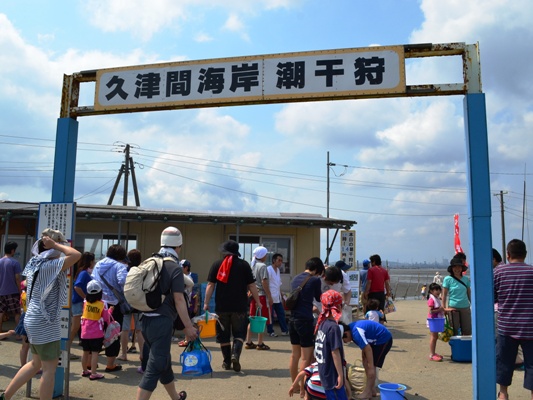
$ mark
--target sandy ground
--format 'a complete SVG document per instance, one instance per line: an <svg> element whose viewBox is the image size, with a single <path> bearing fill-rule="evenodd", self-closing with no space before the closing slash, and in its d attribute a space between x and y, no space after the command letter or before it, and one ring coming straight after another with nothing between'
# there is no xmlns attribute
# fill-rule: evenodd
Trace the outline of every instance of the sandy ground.
<svg viewBox="0 0 533 400"><path fill-rule="evenodd" d="M407 386L404 398L422 400L447 399L472 400L472 364L451 362L451 347L439 340L436 351L444 356L443 362L429 362L428 357L428 331L426 327L426 302L419 300L408 300L396 302L398 311L388 315L388 327L393 334L394 344L379 375L379 381L401 383ZM178 390L186 390L190 399L215 399L222 400L245 399L289 399L288 392L290 385L288 366L291 349L288 337L268 338L264 341L271 346L271 351L244 350L241 359L243 372L224 371L221 367L222 359L218 346L213 339L205 339L204 343L211 351L213 356L212 365L214 371L212 377L208 375L194 378L180 376L179 356L182 350L177 344L173 345L172 356ZM71 361L70 399L101 399L134 398L140 377L136 370L139 365L138 354L131 354L129 362L122 362L125 370L115 373L105 373L105 380L91 381L80 376L81 366L79 361ZM10 380L17 373L20 343L11 338L0 342L0 392L4 390ZM510 389L510 398L514 400L529 399L529 394L522 386L524 372L516 371L513 385ZM361 357L358 349L352 344L345 349L347 361L352 362ZM151 399L168 399L160 384ZM32 397L37 398L38 379L34 378ZM24 387L13 399L26 399ZM80 355L82 350L76 346L72 353ZM105 366L105 358L101 356L99 366ZM11 328L5 324L4 329Z"/></svg>

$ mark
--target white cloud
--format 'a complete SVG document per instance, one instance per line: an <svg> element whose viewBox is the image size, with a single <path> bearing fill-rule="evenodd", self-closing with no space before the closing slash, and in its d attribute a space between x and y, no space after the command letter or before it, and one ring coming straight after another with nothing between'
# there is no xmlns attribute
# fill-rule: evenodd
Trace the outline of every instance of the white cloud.
<svg viewBox="0 0 533 400"><path fill-rule="evenodd" d="M244 41L250 41L249 36L246 31L246 27L240 16L232 12L228 17L223 27L223 29L233 32L238 33Z"/></svg>
<svg viewBox="0 0 533 400"><path fill-rule="evenodd" d="M200 32L195 36L194 40L197 42L203 43L204 42L210 42L214 40L213 37L206 33L202 32Z"/></svg>
<svg viewBox="0 0 533 400"><path fill-rule="evenodd" d="M148 2L141 0L87 0L84 4L84 12L88 14L93 25L105 32L128 32L134 36L146 42L151 39L154 35L164 29L168 28L179 31L189 22L195 19L200 10L211 9L220 9L229 12L230 16L226 22L224 28L237 33L245 40L249 40L248 33L243 30L244 24L236 14L251 16L259 14L263 10L271 10L281 8L299 7L303 0L264 0L251 2L239 0L159 0Z"/></svg>

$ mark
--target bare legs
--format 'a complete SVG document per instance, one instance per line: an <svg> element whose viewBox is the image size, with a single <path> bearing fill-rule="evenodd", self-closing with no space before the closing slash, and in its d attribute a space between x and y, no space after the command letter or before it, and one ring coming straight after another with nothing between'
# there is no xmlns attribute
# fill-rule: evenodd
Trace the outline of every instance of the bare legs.
<svg viewBox="0 0 533 400"><path fill-rule="evenodd" d="M11 399L14 394L26 383L42 368L43 372L40 381L39 391L41 400L48 400L52 399L55 373L58 363L58 359L46 361L42 361L38 355L34 354L33 359L26 363L18 372L11 382L10 382L5 391L5 399Z"/></svg>

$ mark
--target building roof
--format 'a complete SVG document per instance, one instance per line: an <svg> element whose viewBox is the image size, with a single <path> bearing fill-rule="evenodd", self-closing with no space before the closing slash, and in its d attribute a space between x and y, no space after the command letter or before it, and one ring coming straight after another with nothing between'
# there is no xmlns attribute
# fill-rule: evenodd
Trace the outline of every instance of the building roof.
<svg viewBox="0 0 533 400"><path fill-rule="evenodd" d="M331 218L326 218L319 214L295 213L261 213L208 211L200 212L196 211L158 210L146 209L141 207L131 206L101 205L86 205L76 204L76 217L94 220L111 220L157 222L193 223L214 224L229 224L248 225L309 227L335 229L350 229L357 221ZM39 203L6 201L0 201L0 217L4 220L7 216L11 219L20 218L37 218Z"/></svg>

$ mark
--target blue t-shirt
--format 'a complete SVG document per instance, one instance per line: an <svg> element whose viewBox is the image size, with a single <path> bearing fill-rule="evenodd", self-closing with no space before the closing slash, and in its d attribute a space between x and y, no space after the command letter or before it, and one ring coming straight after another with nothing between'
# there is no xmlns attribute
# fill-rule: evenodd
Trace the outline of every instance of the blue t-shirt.
<svg viewBox="0 0 533 400"><path fill-rule="evenodd" d="M368 320L359 320L350 324L349 325L353 341L359 348L363 349L367 345L381 345L389 342L393 337L386 327L379 323Z"/></svg>
<svg viewBox="0 0 533 400"><path fill-rule="evenodd" d="M341 362L344 358L343 343L340 329L338 325L334 320L326 319L320 326L316 336L314 353L318 366L320 378L322 386L325 390L333 390L337 383L338 375L334 365L332 354L333 350L340 349Z"/></svg>
<svg viewBox="0 0 533 400"><path fill-rule="evenodd" d="M468 298L467 287L470 288L470 281L467 276L462 276L461 280L464 284L460 283L458 280L451 276L446 276L443 281L443 288L448 289L448 307L457 308L466 308L470 307L470 302Z"/></svg>
<svg viewBox="0 0 533 400"><path fill-rule="evenodd" d="M87 286L88 282L92 280L92 279L89 273L85 270L79 273L77 278L74 284L74 287L77 287L81 288L84 293L87 294ZM74 290L73 289L72 296L72 303L75 304L83 302L85 300Z"/></svg>
<svg viewBox="0 0 533 400"><path fill-rule="evenodd" d="M313 312L313 300L320 302L320 297L322 293L321 286L321 279L316 276L312 276L303 287L300 293L295 307L291 312L291 318L300 319L314 319ZM295 277L291 283L291 289L293 290L299 286L310 274L307 272L303 272Z"/></svg>

